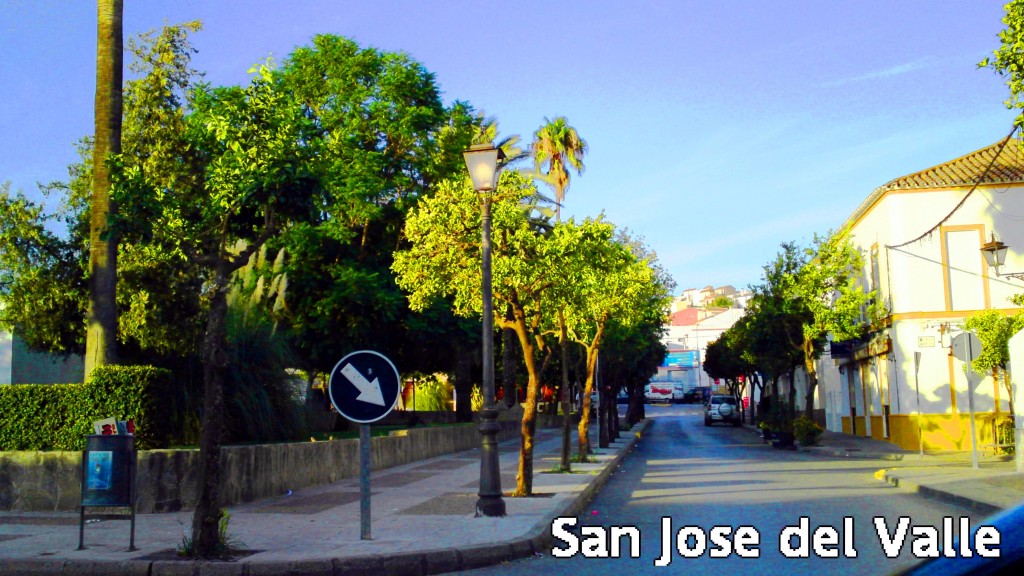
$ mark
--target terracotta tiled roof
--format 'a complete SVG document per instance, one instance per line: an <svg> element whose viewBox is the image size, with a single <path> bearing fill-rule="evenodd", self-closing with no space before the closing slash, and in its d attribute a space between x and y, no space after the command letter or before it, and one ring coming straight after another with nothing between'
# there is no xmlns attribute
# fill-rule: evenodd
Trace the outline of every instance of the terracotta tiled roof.
<svg viewBox="0 0 1024 576"><path fill-rule="evenodd" d="M908 175L893 180L881 187L880 191L967 186L972 186L976 183L983 184L1015 183L1024 182L1024 152L1019 140L1011 139L1000 154L1001 141L984 148L939 165ZM986 174L984 173L991 162L992 166ZM999 152L998 158L992 162Z"/></svg>
<svg viewBox="0 0 1024 576"><path fill-rule="evenodd" d="M845 233L888 192L902 190L919 190L961 187L972 187L977 183L984 185L1017 184L1024 183L1024 145L1018 138L1011 138L999 154L1003 140L945 163L895 179L875 189L847 219L839 229L840 233ZM992 165L984 179L980 179L991 161Z"/></svg>
<svg viewBox="0 0 1024 576"><path fill-rule="evenodd" d="M687 308L671 314L669 324L672 326L689 326L697 323L698 315L698 308Z"/></svg>

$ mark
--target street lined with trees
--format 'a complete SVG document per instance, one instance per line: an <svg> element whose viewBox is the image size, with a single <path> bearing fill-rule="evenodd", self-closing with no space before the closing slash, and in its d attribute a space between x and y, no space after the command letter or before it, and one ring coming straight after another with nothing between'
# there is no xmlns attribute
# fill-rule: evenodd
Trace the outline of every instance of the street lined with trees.
<svg viewBox="0 0 1024 576"><path fill-rule="evenodd" d="M223 551L219 501L220 447L226 442L303 438L310 430L293 417L292 368L301 370L307 406L325 407L318 382L344 352L370 347L395 359L405 373L455 373L456 407L468 419L478 351L480 274L479 199L468 183L460 154L474 141L497 138L497 121L462 101L443 104L433 74L407 55L362 47L346 38L321 34L279 62L268 60L252 67L248 86L211 86L191 64L191 35L201 30L200 22L187 22L128 39L132 76L123 86L123 104L104 94L121 128L115 138L98 133L81 141L82 162L69 167L69 181L48 187L63 202L59 211L50 213L5 187L0 196L0 262L0 324L40 352L91 354L90 367L106 363L153 364L171 370L177 429L169 433L170 442L200 444L200 496L191 530L194 554L207 557ZM520 357L504 354L504 370L524 369L528 377L510 392L523 398L521 467L513 496L531 495L532 449L541 383L552 383L568 400L574 375L584 401L578 458L587 458L586 421L599 358L610 398L623 384L640 390L665 353L657 338L672 284L651 253L599 216L579 223L558 218L570 168L580 173L586 144L561 116L537 130L533 172L506 166L494 198L495 296L501 307L493 328L514 331ZM117 275L116 305L103 330L93 331L95 297L89 287L102 277L96 265ZM110 38L119 37L120 1L100 8L113 9ZM246 418L278 418L279 426L244 426ZM514 157L525 158L514 135L501 140ZM555 202L537 192L535 181L553 184ZM569 361L573 341L581 344L582 367ZM104 192L102 169L109 170L109 207ZM111 252L105 261L94 253L106 242ZM50 231L54 220L67 223L63 234ZM120 66L98 57L98 71ZM261 362L247 371L236 364L253 362L255 353Z"/></svg>

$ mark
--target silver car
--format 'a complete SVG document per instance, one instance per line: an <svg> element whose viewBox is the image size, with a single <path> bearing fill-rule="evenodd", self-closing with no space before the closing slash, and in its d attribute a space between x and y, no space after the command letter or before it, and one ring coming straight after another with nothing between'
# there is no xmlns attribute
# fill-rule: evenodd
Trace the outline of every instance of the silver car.
<svg viewBox="0 0 1024 576"><path fill-rule="evenodd" d="M736 398L730 395L718 394L713 394L705 407L705 411L704 422L705 426L710 426L717 422L730 423L734 426L740 426L742 422L741 415Z"/></svg>

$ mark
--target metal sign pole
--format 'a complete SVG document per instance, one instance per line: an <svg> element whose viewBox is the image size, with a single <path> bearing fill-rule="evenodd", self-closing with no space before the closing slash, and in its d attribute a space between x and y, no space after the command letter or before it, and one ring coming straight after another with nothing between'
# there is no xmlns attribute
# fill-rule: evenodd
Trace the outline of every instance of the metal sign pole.
<svg viewBox="0 0 1024 576"><path fill-rule="evenodd" d="M371 456L370 447L370 424L360 424L359 430L360 458L360 534L361 540L371 540L371 504L370 481Z"/></svg>
<svg viewBox="0 0 1024 576"><path fill-rule="evenodd" d="M384 418L399 401L401 390L399 374L391 361L378 352L366 350L351 353L342 358L332 370L328 385L331 403L338 412L350 421L359 423L360 481L360 531L362 540L371 540L371 495L370 488L371 450L370 423Z"/></svg>
<svg viewBox="0 0 1024 576"><path fill-rule="evenodd" d="M916 351L913 355L913 387L918 395L918 453L920 457L925 458L925 438L922 434L921 427L921 382L918 378L919 372L921 372L921 353Z"/></svg>
<svg viewBox="0 0 1024 576"><path fill-rule="evenodd" d="M973 386L971 381L972 373L971 361L981 353L983 346L975 333L964 331L953 339L951 343L954 357L966 363L966 374L970 423L972 463L974 469L979 468L977 449L977 445L973 391Z"/></svg>
<svg viewBox="0 0 1024 576"><path fill-rule="evenodd" d="M977 470L979 467L976 432L973 387L971 380L972 371L971 360L975 354L971 353L972 343L970 339L967 340L968 353L966 365L966 374L968 393L968 401L970 421L971 442L972 454L972 467Z"/></svg>

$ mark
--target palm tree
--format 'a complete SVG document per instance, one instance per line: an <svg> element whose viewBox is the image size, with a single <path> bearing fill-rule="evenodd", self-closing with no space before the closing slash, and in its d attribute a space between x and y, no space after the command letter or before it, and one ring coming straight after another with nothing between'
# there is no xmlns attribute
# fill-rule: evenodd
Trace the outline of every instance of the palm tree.
<svg viewBox="0 0 1024 576"><path fill-rule="evenodd" d="M569 168L575 169L578 175L584 171L583 158L587 150L586 143L564 117L559 116L552 120L545 118L545 124L535 132L532 147L537 177L553 187L555 194L555 215L556 223L560 223L560 209L570 182ZM561 407L563 414L561 462L561 469L566 472L570 471L570 446L571 424L569 412L568 343L565 321L560 309L558 314L561 360ZM580 410L589 406L589 399L585 399Z"/></svg>
<svg viewBox="0 0 1024 576"><path fill-rule="evenodd" d="M528 153L519 146L521 136L514 134L499 138L498 120L493 116L486 116L481 110L476 117L477 131L473 138L472 144L493 143L495 147L502 151L504 158L499 158L499 169L511 166L527 157Z"/></svg>
<svg viewBox="0 0 1024 576"><path fill-rule="evenodd" d="M117 240L109 235L108 220L115 210L110 199L110 176L107 162L108 156L121 152L123 37L122 26L123 0L98 0L97 65L94 123L95 127L92 194L90 218L90 240L88 324L84 364L86 379L94 367L116 362L116 340L117 314L115 297Z"/></svg>
<svg viewBox="0 0 1024 576"><path fill-rule="evenodd" d="M581 174L584 170L583 158L587 151L587 144L578 134L575 128L569 125L565 117L557 117L553 120L545 119L545 124L535 132L532 149L538 178L547 183L554 189L556 206L556 222L560 222L560 208L570 184L570 168Z"/></svg>

